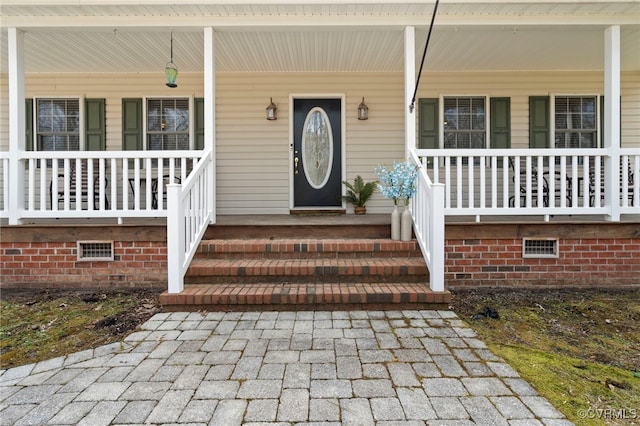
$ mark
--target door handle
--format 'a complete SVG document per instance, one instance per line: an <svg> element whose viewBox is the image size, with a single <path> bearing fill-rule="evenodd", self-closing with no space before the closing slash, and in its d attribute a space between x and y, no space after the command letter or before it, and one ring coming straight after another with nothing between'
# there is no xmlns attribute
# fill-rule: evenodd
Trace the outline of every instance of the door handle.
<svg viewBox="0 0 640 426"><path fill-rule="evenodd" d="M294 157L294 174L298 175L298 169L299 159L296 155L296 157Z"/></svg>

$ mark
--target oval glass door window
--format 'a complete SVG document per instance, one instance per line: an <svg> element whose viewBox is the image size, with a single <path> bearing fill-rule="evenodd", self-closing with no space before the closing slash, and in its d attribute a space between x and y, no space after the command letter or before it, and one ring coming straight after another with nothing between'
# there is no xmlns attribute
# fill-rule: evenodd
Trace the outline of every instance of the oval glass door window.
<svg viewBox="0 0 640 426"><path fill-rule="evenodd" d="M318 106L309 111L304 124L301 144L303 169L307 180L311 187L315 189L319 189L325 186L329 178L332 167L333 155L333 142L332 131L328 116L324 110Z"/></svg>

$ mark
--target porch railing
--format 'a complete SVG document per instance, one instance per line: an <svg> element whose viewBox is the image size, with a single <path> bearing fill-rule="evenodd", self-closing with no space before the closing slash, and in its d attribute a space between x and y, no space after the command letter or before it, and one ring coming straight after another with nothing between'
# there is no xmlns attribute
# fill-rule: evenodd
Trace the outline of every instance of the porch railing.
<svg viewBox="0 0 640 426"><path fill-rule="evenodd" d="M208 197L213 180L211 175L209 166L212 161L212 154L209 150L198 162L189 176L182 184L171 183L167 187L168 198L167 235L168 257L168 293L180 293L184 287L184 277L187 269L210 222L213 213L211 209L212 204Z"/></svg>
<svg viewBox="0 0 640 426"><path fill-rule="evenodd" d="M620 149L615 156L607 149L582 149L578 151L567 149L524 149L416 150L416 154L433 183L443 183L445 187L444 214L448 216L474 215L479 222L481 215L542 215L548 220L551 215L588 215L601 214L617 220L620 214L640 214L640 154L637 149Z"/></svg>
<svg viewBox="0 0 640 426"><path fill-rule="evenodd" d="M432 182L416 153L412 151L409 160L419 168L416 180L416 195L412 197L410 207L414 224L414 231L430 273L430 288L434 291L444 291L444 238L445 228L444 197L445 189L443 184Z"/></svg>
<svg viewBox="0 0 640 426"><path fill-rule="evenodd" d="M96 217L108 218L163 217L167 216L167 184L184 182L196 163L203 155L203 151L142 151L108 152L85 151L81 152L25 152L20 160L21 173L24 178L24 189L10 187L7 176L8 163L3 157L3 179L4 216L9 218L13 214L16 220L35 218L73 218ZM23 191L15 211L7 213L9 191Z"/></svg>

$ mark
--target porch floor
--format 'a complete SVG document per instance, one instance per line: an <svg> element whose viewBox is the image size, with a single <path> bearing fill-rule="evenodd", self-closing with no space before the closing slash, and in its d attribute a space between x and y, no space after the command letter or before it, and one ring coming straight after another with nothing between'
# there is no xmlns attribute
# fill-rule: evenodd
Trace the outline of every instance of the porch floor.
<svg viewBox="0 0 640 426"><path fill-rule="evenodd" d="M390 214L374 214L368 213L364 215L345 214L327 215L258 214L226 215L217 215L216 225L247 225L262 226L269 225L273 226L282 225L326 225L339 223L345 225L390 225ZM533 223L545 223L544 216L540 215L525 216L521 215L511 216L481 216L479 223L474 216L448 216L445 220L447 224L473 224L520 223L524 224ZM111 218L53 219L28 219L21 225L50 226L94 226L117 225L117 219ZM607 218L601 215L558 215L549 218L548 223L611 223ZM166 226L166 218L157 217L155 218L124 218L121 225L132 226ZM622 215L620 223L640 223L640 215ZM0 226L4 227L8 225L7 219L2 218L0 222Z"/></svg>

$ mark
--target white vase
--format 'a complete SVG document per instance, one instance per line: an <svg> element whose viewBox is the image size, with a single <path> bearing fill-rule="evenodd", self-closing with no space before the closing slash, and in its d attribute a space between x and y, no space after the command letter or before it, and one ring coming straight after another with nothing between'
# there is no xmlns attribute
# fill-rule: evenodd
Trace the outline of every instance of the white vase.
<svg viewBox="0 0 640 426"><path fill-rule="evenodd" d="M404 209L401 216L401 241L410 241L412 237L412 217L409 208L409 206L405 205Z"/></svg>
<svg viewBox="0 0 640 426"><path fill-rule="evenodd" d="M401 214L399 210L397 205L395 205L391 215L391 240L400 240Z"/></svg>

